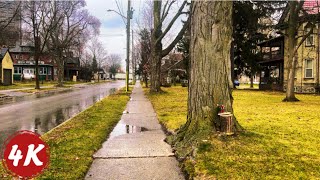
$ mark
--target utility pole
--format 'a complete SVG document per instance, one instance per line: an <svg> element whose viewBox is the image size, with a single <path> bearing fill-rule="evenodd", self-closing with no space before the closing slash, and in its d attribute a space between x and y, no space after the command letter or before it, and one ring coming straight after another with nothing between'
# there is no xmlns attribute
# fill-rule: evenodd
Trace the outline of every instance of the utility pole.
<svg viewBox="0 0 320 180"><path fill-rule="evenodd" d="M131 5L131 1L129 0L128 1L127 18L127 22L126 26L127 30L127 50L126 67L126 92L130 91L129 90L129 64L130 60L129 62L130 45L130 20L132 17Z"/></svg>
<svg viewBox="0 0 320 180"><path fill-rule="evenodd" d="M126 92L130 91L129 90L129 70L130 48L130 20L132 19L133 13L133 8L131 6L131 2L132 1L128 0L128 3L127 16L125 16L119 12L115 11L116 10L109 9L106 11L110 12L114 12L121 16L122 18L127 20L126 27L127 40L126 63ZM120 9L119 10L120 12Z"/></svg>

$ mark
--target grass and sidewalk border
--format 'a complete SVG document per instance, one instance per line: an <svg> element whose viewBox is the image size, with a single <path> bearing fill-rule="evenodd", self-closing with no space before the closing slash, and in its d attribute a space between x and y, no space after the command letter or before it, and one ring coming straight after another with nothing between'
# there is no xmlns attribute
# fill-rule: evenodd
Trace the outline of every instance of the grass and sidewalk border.
<svg viewBox="0 0 320 180"><path fill-rule="evenodd" d="M287 103L282 102L285 93L280 92L263 91L241 90L235 90L233 94L234 96L234 111L237 119L246 131L235 137L209 137L200 143L195 157L189 158L181 163L182 170L192 177L199 179L290 179L318 179L320 176L320 133L319 129L320 125L320 108L320 96L301 94L297 95L301 102ZM170 132L175 132L179 127L185 123L187 112L187 89L177 86L173 86L169 88L162 88L163 92L159 94L153 94L148 92L149 89L145 89L146 94L152 103L161 124Z"/></svg>
<svg viewBox="0 0 320 180"><path fill-rule="evenodd" d="M92 156L101 146L120 119L123 112L130 97L131 91L127 93L122 89L111 95L96 103L82 112L53 129L42 136L43 140L50 146L50 161L49 168L43 174L35 179L83 179L85 176L93 160ZM0 165L0 179L11 179L10 175L6 173L1 164Z"/></svg>

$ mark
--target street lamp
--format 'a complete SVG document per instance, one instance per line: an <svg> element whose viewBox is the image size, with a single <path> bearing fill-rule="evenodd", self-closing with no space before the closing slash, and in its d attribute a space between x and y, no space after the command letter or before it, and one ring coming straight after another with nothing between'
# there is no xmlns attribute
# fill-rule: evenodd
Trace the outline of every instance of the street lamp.
<svg viewBox="0 0 320 180"><path fill-rule="evenodd" d="M127 16L122 15L122 14L114 10L110 9L106 10L109 12L114 12L119 15L123 18L127 20L126 26L127 40L127 48L126 55L127 53L126 64L126 92L130 91L129 90L129 62L130 44L130 19L132 19L133 12L133 8L131 6L131 2L132 1L128 0L128 5Z"/></svg>

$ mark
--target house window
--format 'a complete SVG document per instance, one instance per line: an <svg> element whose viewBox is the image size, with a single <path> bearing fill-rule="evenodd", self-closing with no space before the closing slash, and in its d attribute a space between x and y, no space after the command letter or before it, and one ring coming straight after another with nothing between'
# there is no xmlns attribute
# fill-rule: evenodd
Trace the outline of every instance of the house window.
<svg viewBox="0 0 320 180"><path fill-rule="evenodd" d="M51 75L52 71L51 73L51 68L49 66L48 71L48 75Z"/></svg>
<svg viewBox="0 0 320 180"><path fill-rule="evenodd" d="M306 38L305 42L306 41L305 47L306 46L314 46L314 34L312 33ZM306 28L306 32L307 34L310 30L310 28Z"/></svg>
<svg viewBox="0 0 320 180"><path fill-rule="evenodd" d="M313 78L313 60L311 59L306 59L305 62L305 78Z"/></svg>
<svg viewBox="0 0 320 180"><path fill-rule="evenodd" d="M14 73L17 74L21 74L22 72L22 67L14 67Z"/></svg>
<svg viewBox="0 0 320 180"><path fill-rule="evenodd" d="M47 68L45 67L40 67L39 70L39 74L42 75L46 75L47 73Z"/></svg>

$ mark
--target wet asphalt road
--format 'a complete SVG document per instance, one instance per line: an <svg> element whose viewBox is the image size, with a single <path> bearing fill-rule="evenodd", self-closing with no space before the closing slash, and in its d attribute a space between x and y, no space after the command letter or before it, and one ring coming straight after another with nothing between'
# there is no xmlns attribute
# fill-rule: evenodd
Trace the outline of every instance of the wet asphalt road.
<svg viewBox="0 0 320 180"><path fill-rule="evenodd" d="M115 90L124 86L124 81L119 81L115 82L112 82L89 86L82 89L79 89L64 93L45 97L41 97L27 98L14 103L0 106L0 148L1 148L5 139L10 135L19 130L28 130L42 134L48 131L87 108L91 105L108 95L116 91Z"/></svg>

